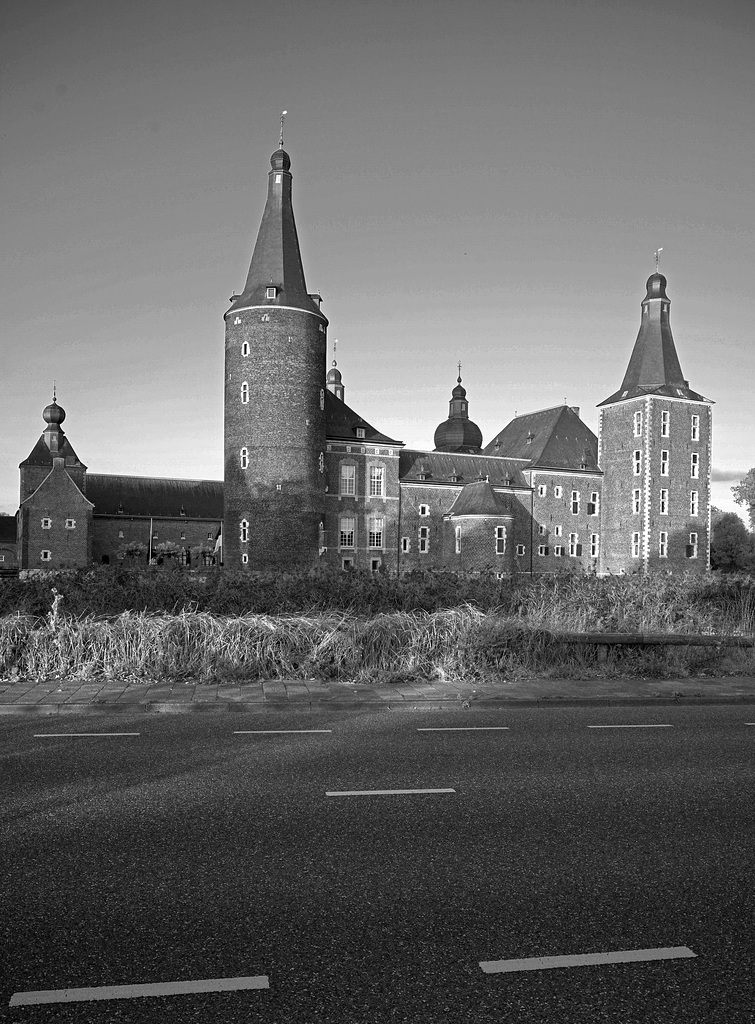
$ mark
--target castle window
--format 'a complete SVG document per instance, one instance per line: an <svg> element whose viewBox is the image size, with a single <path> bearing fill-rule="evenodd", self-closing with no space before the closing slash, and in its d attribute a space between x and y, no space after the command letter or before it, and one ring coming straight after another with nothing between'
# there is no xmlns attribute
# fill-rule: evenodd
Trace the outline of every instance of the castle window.
<svg viewBox="0 0 755 1024"><path fill-rule="evenodd" d="M633 469L634 475L641 475L642 458L641 450L635 450L633 453Z"/></svg>
<svg viewBox="0 0 755 1024"><path fill-rule="evenodd" d="M598 557L599 553L599 534L593 532L590 536L590 556L594 558Z"/></svg>
<svg viewBox="0 0 755 1024"><path fill-rule="evenodd" d="M324 454L325 453L321 452L318 457L318 467L320 474L324 473L325 467L325 459Z"/></svg>
<svg viewBox="0 0 755 1024"><path fill-rule="evenodd" d="M569 557L575 557L580 556L582 552L581 546L578 542L578 533L570 533L569 538Z"/></svg>
<svg viewBox="0 0 755 1024"><path fill-rule="evenodd" d="M461 527L456 525L455 532L455 553L460 555L461 551Z"/></svg>
<svg viewBox="0 0 755 1024"><path fill-rule="evenodd" d="M544 557L548 555L549 551L548 547L545 545L538 545L538 556Z"/></svg>
<svg viewBox="0 0 755 1024"><path fill-rule="evenodd" d="M642 435L642 412L638 411L634 413L634 418L633 422L634 428L634 436L638 437Z"/></svg>
<svg viewBox="0 0 755 1024"><path fill-rule="evenodd" d="M698 516L698 491L691 491L690 496L690 516Z"/></svg>
<svg viewBox="0 0 755 1024"><path fill-rule="evenodd" d="M248 553L244 552L246 553L242 553L241 558L241 563L245 565L248 564L249 558Z"/></svg>
<svg viewBox="0 0 755 1024"><path fill-rule="evenodd" d="M384 468L379 466L370 466L369 475L369 495L372 497L382 497L384 494Z"/></svg>
<svg viewBox="0 0 755 1024"><path fill-rule="evenodd" d="M659 508L660 514L668 515L668 489L660 489L660 497Z"/></svg>
<svg viewBox="0 0 755 1024"><path fill-rule="evenodd" d="M339 534L340 532L339 545L340 548L355 548L355 517L343 516L340 519Z"/></svg>
<svg viewBox="0 0 755 1024"><path fill-rule="evenodd" d="M526 555L526 548L524 544L517 544L516 549L516 555L520 557Z"/></svg>
<svg viewBox="0 0 755 1024"><path fill-rule="evenodd" d="M249 356L250 350L250 346L248 341L244 341L241 346L241 356L245 357Z"/></svg>
<svg viewBox="0 0 755 1024"><path fill-rule="evenodd" d="M383 541L384 519L382 516L371 516L368 523L369 543L369 548L383 548Z"/></svg>
<svg viewBox="0 0 755 1024"><path fill-rule="evenodd" d="M698 558L698 534L695 532L691 532L689 536L689 544L686 551L687 557L692 558Z"/></svg>
<svg viewBox="0 0 755 1024"><path fill-rule="evenodd" d="M504 555L506 548L506 526L499 526L495 528L496 548L496 555Z"/></svg>
<svg viewBox="0 0 755 1024"><path fill-rule="evenodd" d="M661 416L661 436L666 437L670 436L670 413L667 411L662 411Z"/></svg>
<svg viewBox="0 0 755 1024"><path fill-rule="evenodd" d="M41 523L41 528L47 530L51 529L51 518L42 518Z"/></svg>
<svg viewBox="0 0 755 1024"><path fill-rule="evenodd" d="M419 553L427 553L429 548L429 527L419 527Z"/></svg>
<svg viewBox="0 0 755 1024"><path fill-rule="evenodd" d="M118 539L123 539L124 537L124 533L121 529L118 533Z"/></svg>
<svg viewBox="0 0 755 1024"><path fill-rule="evenodd" d="M340 494L346 496L354 496L356 492L356 466L348 464L341 464L340 471Z"/></svg>
<svg viewBox="0 0 755 1024"><path fill-rule="evenodd" d="M691 453L691 478L699 478L699 453Z"/></svg>
<svg viewBox="0 0 755 1024"><path fill-rule="evenodd" d="M591 496L588 505L587 512L588 516L597 515L599 510L599 492L591 492Z"/></svg>
<svg viewBox="0 0 755 1024"><path fill-rule="evenodd" d="M402 537L401 545L402 545L401 549L404 554L410 551L410 537Z"/></svg>
<svg viewBox="0 0 755 1024"><path fill-rule="evenodd" d="M541 535L545 535L547 531L546 526L540 523L539 528L539 534Z"/></svg>
<svg viewBox="0 0 755 1024"><path fill-rule="evenodd" d="M554 488L554 496L557 498L561 498L563 494L563 489L561 486L557 485Z"/></svg>
<svg viewBox="0 0 755 1024"><path fill-rule="evenodd" d="M282 174L276 172L275 177L275 183L277 184L281 184L282 182Z"/></svg>
<svg viewBox="0 0 755 1024"><path fill-rule="evenodd" d="M538 493L537 491L539 497L543 497L547 495L547 485L541 484L538 487Z"/></svg>
<svg viewBox="0 0 755 1024"><path fill-rule="evenodd" d="M41 561L50 561L52 556L50 550L45 549L41 551Z"/></svg>
<svg viewBox="0 0 755 1024"><path fill-rule="evenodd" d="M318 328L321 333L325 333L325 328L323 324L321 322L319 325L318 323Z"/></svg>
<svg viewBox="0 0 755 1024"><path fill-rule="evenodd" d="M699 431L700 419L699 415L691 415L691 440L699 440Z"/></svg>
<svg viewBox="0 0 755 1024"><path fill-rule="evenodd" d="M558 557L562 557L563 555L563 547L560 545L556 545L554 548L554 556Z"/></svg>
<svg viewBox="0 0 755 1024"><path fill-rule="evenodd" d="M324 411L325 405L325 391L322 387L320 390L320 409Z"/></svg>
<svg viewBox="0 0 755 1024"><path fill-rule="evenodd" d="M554 536L559 537L563 536L562 535L562 526L557 524L554 528Z"/></svg>
<svg viewBox="0 0 755 1024"><path fill-rule="evenodd" d="M424 517L429 516L430 512L430 507L426 504L420 504L419 509L419 515Z"/></svg>
<svg viewBox="0 0 755 1024"><path fill-rule="evenodd" d="M269 314L266 313L261 316L261 322L269 322L270 318Z"/></svg>
<svg viewBox="0 0 755 1024"><path fill-rule="evenodd" d="M578 491L572 489L571 496L571 511L573 515L579 514L580 500L580 495Z"/></svg>
<svg viewBox="0 0 755 1024"><path fill-rule="evenodd" d="M374 572L379 571L380 568L383 561L379 558L372 558L371 561L371 571Z"/></svg>
<svg viewBox="0 0 755 1024"><path fill-rule="evenodd" d="M247 404L249 400L249 386L248 382L244 381L241 385L240 395L242 404Z"/></svg>
<svg viewBox="0 0 755 1024"><path fill-rule="evenodd" d="M75 519L71 518L67 518L65 522L65 529L76 529L76 523Z"/></svg>
<svg viewBox="0 0 755 1024"><path fill-rule="evenodd" d="M631 554L633 558L640 558L640 534L641 533L637 532L632 533L631 546Z"/></svg>
<svg viewBox="0 0 755 1024"><path fill-rule="evenodd" d="M240 451L240 467L245 470L248 468L249 463L248 450L246 447L242 447Z"/></svg>
<svg viewBox="0 0 755 1024"><path fill-rule="evenodd" d="M185 540L186 539L186 535L185 531L181 531L180 538L181 540Z"/></svg>
<svg viewBox="0 0 755 1024"><path fill-rule="evenodd" d="M249 522L245 519L243 519L240 524L240 541L243 543L247 543L249 538ZM210 534L208 539L212 538Z"/></svg>
<svg viewBox="0 0 755 1024"><path fill-rule="evenodd" d="M668 533L664 531L661 531L659 537L659 557L664 558L668 557Z"/></svg>
<svg viewBox="0 0 755 1024"><path fill-rule="evenodd" d="M356 437L361 439L365 438L365 428L361 427L356 427L355 429Z"/></svg>
<svg viewBox="0 0 755 1024"><path fill-rule="evenodd" d="M277 290L275 286L268 286L266 289L266 299L276 299Z"/></svg>
<svg viewBox="0 0 755 1024"><path fill-rule="evenodd" d="M641 489L633 489L632 506L632 510L633 514L640 514L641 508Z"/></svg>
<svg viewBox="0 0 755 1024"><path fill-rule="evenodd" d="M669 476L669 452L666 450L661 450L661 475L665 476Z"/></svg>
<svg viewBox="0 0 755 1024"><path fill-rule="evenodd" d="M349 570L353 568L354 563L354 559L350 557L342 558L342 570Z"/></svg>

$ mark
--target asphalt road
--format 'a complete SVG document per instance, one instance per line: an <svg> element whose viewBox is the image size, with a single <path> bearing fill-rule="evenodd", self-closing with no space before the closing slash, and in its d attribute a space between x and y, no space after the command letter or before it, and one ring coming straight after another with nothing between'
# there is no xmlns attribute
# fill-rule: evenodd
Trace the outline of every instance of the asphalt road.
<svg viewBox="0 0 755 1024"><path fill-rule="evenodd" d="M27 1022L186 1022L480 1022L755 1022L754 768L755 715L750 707L699 707L528 709L438 712L337 711L316 713L210 714L11 718L0 721L1 1018ZM9 1006L14 993L263 976L269 988L95 1001ZM488 974L480 962L547 956L688 947L694 958ZM388 789L453 789L449 792L329 797L330 792ZM253 729L328 729L332 732L234 735ZM668 724L671 728L593 729L606 724ZM38 736L73 733L136 732L137 736ZM417 731L444 726L466 731Z"/></svg>

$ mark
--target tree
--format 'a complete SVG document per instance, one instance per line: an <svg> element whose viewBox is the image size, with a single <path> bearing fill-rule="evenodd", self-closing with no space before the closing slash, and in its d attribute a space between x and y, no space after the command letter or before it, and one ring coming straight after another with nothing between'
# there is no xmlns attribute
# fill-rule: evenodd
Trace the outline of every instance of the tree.
<svg viewBox="0 0 755 1024"><path fill-rule="evenodd" d="M712 509L711 567L726 572L755 572L755 537L749 532L739 516L735 513L722 513L716 509Z"/></svg>
<svg viewBox="0 0 755 1024"><path fill-rule="evenodd" d="M747 506L748 515L751 529L755 530L755 468L751 468L740 483L731 488L735 503Z"/></svg>

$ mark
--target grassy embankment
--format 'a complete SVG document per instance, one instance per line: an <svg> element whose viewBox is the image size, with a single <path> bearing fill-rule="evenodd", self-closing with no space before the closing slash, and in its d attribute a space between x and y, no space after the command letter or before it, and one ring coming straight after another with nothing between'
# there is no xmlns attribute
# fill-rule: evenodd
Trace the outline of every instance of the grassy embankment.
<svg viewBox="0 0 755 1024"><path fill-rule="evenodd" d="M704 675L755 674L755 650L717 647L611 648L606 662L598 664L596 649L559 642L560 634L584 631L755 635L755 579L710 576L706 577L592 577L562 576L500 581L491 576L465 577L450 573L421 573L398 579L381 574L321 572L255 576L227 573L136 572L105 568L85 572L49 574L24 580L0 582L0 676L6 679L65 677L87 678L236 680L244 678L337 678L354 680L451 679L618 676L673 678Z"/></svg>

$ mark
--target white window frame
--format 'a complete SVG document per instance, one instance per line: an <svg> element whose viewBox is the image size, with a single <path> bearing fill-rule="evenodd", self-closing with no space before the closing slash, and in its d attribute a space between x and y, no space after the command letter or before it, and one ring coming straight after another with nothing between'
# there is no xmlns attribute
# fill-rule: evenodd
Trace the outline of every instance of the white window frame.
<svg viewBox="0 0 755 1024"><path fill-rule="evenodd" d="M577 549L579 542L579 538L577 533L569 533L569 557L577 557Z"/></svg>
<svg viewBox="0 0 755 1024"><path fill-rule="evenodd" d="M496 555L504 555L506 550L507 534L505 525L495 526L495 533Z"/></svg>
<svg viewBox="0 0 755 1024"><path fill-rule="evenodd" d="M420 504L418 511L420 517L425 517L430 515L430 509L429 505L425 504Z"/></svg>
<svg viewBox="0 0 755 1024"><path fill-rule="evenodd" d="M526 547L523 543L516 544L516 555L519 557L523 557L526 553Z"/></svg>
<svg viewBox="0 0 755 1024"><path fill-rule="evenodd" d="M341 462L339 476L339 493L343 496L349 497L356 496L356 483L357 467L355 463L347 462Z"/></svg>
<svg viewBox="0 0 755 1024"><path fill-rule="evenodd" d="M243 381L241 385L240 391L241 401L242 404L248 404L249 400L249 385L247 381Z"/></svg>
<svg viewBox="0 0 755 1024"><path fill-rule="evenodd" d="M457 525L455 528L455 553L460 555L461 551L461 526Z"/></svg>
<svg viewBox="0 0 755 1024"><path fill-rule="evenodd" d="M641 514L641 508L642 490L639 488L634 488L632 495L632 514Z"/></svg>
<svg viewBox="0 0 755 1024"><path fill-rule="evenodd" d="M554 488L554 498L561 498L563 494L563 487L557 484Z"/></svg>
<svg viewBox="0 0 755 1024"><path fill-rule="evenodd" d="M590 533L590 557L595 558L599 556L599 533Z"/></svg>
<svg viewBox="0 0 755 1024"><path fill-rule="evenodd" d="M537 491L539 497L545 497L547 494L547 485L543 484L539 484L538 487L538 493Z"/></svg>
<svg viewBox="0 0 755 1024"><path fill-rule="evenodd" d="M48 517L43 517L41 520L41 527L43 530L47 530L51 529L52 520Z"/></svg>
<svg viewBox="0 0 755 1024"><path fill-rule="evenodd" d="M699 478L699 466L700 460L698 451L691 453L691 478L695 479Z"/></svg>
<svg viewBox="0 0 755 1024"><path fill-rule="evenodd" d="M429 544L430 534L429 527L420 527L418 533L418 547L419 553L427 553L429 549Z"/></svg>
<svg viewBox="0 0 755 1024"><path fill-rule="evenodd" d="M668 557L668 531L661 531L659 535L659 557L664 558Z"/></svg>
<svg viewBox="0 0 755 1024"><path fill-rule="evenodd" d="M385 467L380 465L370 464L368 468L369 486L368 496L381 498L385 496Z"/></svg>
<svg viewBox="0 0 755 1024"><path fill-rule="evenodd" d="M73 518L67 518L65 522L65 529L76 529L76 520Z"/></svg>
<svg viewBox="0 0 755 1024"><path fill-rule="evenodd" d="M266 286L266 299L270 300L271 299L275 299L277 294L277 288L274 286Z"/></svg>
<svg viewBox="0 0 755 1024"><path fill-rule="evenodd" d="M247 447L242 447L240 450L240 467L242 470L246 470L249 464L248 449Z"/></svg>
<svg viewBox="0 0 755 1024"><path fill-rule="evenodd" d="M699 512L699 492L695 490L690 492L690 515L696 517L698 516Z"/></svg>
<svg viewBox="0 0 755 1024"><path fill-rule="evenodd" d="M642 437L642 418L643 416L642 411L636 411L634 414L634 418L633 431L635 437Z"/></svg>
<svg viewBox="0 0 755 1024"><path fill-rule="evenodd" d="M636 558L640 558L640 532L633 532L631 540L631 557Z"/></svg>
<svg viewBox="0 0 755 1024"><path fill-rule="evenodd" d="M554 557L563 557L563 546L557 544L554 548Z"/></svg>
<svg viewBox="0 0 755 1024"><path fill-rule="evenodd" d="M356 427L355 433L358 439L365 439L365 428L361 427Z"/></svg>
<svg viewBox="0 0 755 1024"><path fill-rule="evenodd" d="M241 563L244 565L248 564L249 560L249 555L245 552L241 554Z"/></svg>
<svg viewBox="0 0 755 1024"><path fill-rule="evenodd" d="M557 524L554 528L554 536L558 537L562 537L562 526Z"/></svg>
<svg viewBox="0 0 755 1024"><path fill-rule="evenodd" d="M699 415L691 415L691 440L695 441L699 441L700 429L700 419Z"/></svg>
<svg viewBox="0 0 755 1024"><path fill-rule="evenodd" d="M698 558L698 532L691 532L689 536L689 545L694 548L691 558Z"/></svg>
<svg viewBox="0 0 755 1024"><path fill-rule="evenodd" d="M538 557L544 557L548 555L548 546L542 544L538 546Z"/></svg>
<svg viewBox="0 0 755 1024"><path fill-rule="evenodd" d="M402 553L408 553L411 549L411 542L409 537L405 536L401 538L402 549L401 547Z"/></svg>
<svg viewBox="0 0 755 1024"><path fill-rule="evenodd" d="M669 450L661 450L661 466L660 470L661 476L669 476Z"/></svg>
<svg viewBox="0 0 755 1024"><path fill-rule="evenodd" d="M538 528L539 535L543 536L547 534L547 528L544 524L540 524Z"/></svg>
<svg viewBox="0 0 755 1024"><path fill-rule="evenodd" d="M633 451L633 475L637 476L641 475L642 469L642 451L639 449Z"/></svg>
<svg viewBox="0 0 755 1024"><path fill-rule="evenodd" d="M52 557L52 552L48 549L44 549L41 551L40 558L41 561L51 561Z"/></svg>
<svg viewBox="0 0 755 1024"><path fill-rule="evenodd" d="M591 492L589 506L591 504L593 511L588 514L595 516L599 515L600 497L600 492L596 491Z"/></svg>
<svg viewBox="0 0 755 1024"><path fill-rule="evenodd" d="M241 543L248 543L249 537L249 521L244 518L240 522L239 526L240 530L239 538Z"/></svg>
<svg viewBox="0 0 755 1024"><path fill-rule="evenodd" d="M368 545L370 549L383 550L384 546L385 517L381 515L374 515L369 517L368 522Z"/></svg>
<svg viewBox="0 0 755 1024"><path fill-rule="evenodd" d="M576 490L571 490L571 509L572 515L578 515L580 508L580 492Z"/></svg>
<svg viewBox="0 0 755 1024"><path fill-rule="evenodd" d="M347 549L351 550L356 548L356 517L352 515L347 516L341 516L339 519L339 550ZM351 524L350 528L345 524Z"/></svg>
<svg viewBox="0 0 755 1024"><path fill-rule="evenodd" d="M664 515L669 515L669 490L665 488L660 489L659 502L659 514Z"/></svg>
<svg viewBox="0 0 755 1024"><path fill-rule="evenodd" d="M661 410L661 437L670 437L670 412L667 410Z"/></svg>
<svg viewBox="0 0 755 1024"><path fill-rule="evenodd" d="M249 342L245 340L242 342L241 349L241 353L242 357L248 357L250 353L250 347Z"/></svg>

